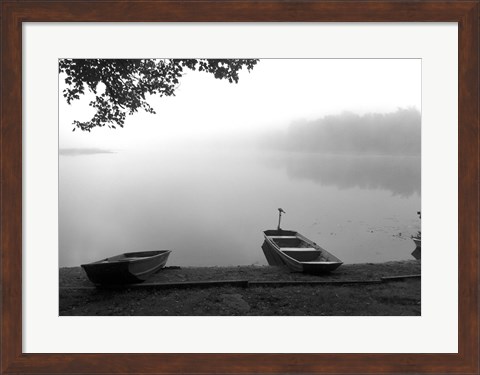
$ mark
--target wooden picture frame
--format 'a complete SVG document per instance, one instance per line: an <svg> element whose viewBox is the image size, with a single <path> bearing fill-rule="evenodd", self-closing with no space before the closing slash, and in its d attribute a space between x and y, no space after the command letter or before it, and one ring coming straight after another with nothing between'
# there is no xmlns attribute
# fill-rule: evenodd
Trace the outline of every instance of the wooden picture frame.
<svg viewBox="0 0 480 375"><path fill-rule="evenodd" d="M415 1L284 1L278 0L254 2L244 0L230 1L177 1L125 0L116 2L96 0L35 1L2 0L1 49L2 53L1 80L1 296L1 374L134 373L150 374L177 373L447 373L477 374L479 369L479 155L479 0L439 1L435 0ZM458 153L459 189L458 213L459 259L458 354L30 354L22 353L22 22L226 22L458 22L459 142Z"/></svg>

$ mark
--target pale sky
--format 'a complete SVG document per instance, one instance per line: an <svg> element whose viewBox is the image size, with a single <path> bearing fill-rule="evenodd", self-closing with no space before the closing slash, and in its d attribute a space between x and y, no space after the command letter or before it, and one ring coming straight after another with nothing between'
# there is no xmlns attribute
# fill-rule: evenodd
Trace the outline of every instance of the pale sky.
<svg viewBox="0 0 480 375"><path fill-rule="evenodd" d="M294 121L303 120L312 120L328 115L334 115L346 111L362 114L373 112L388 113L401 108L414 107L421 110L421 60L417 59L262 59L249 74L246 70L241 72L238 85L214 78L211 74L190 71L183 77L174 97L153 97L148 100L158 114L140 112L127 117L124 129L95 128L90 133L77 130L73 133L73 120L86 121L94 114L87 103L94 97L87 95L69 106L61 95L59 102L60 148L100 148L116 150L141 148L145 149L154 148L162 144L189 139L205 139L225 136L234 137L243 133L264 132L271 128L284 128ZM64 87L63 78L60 82L60 96Z"/></svg>

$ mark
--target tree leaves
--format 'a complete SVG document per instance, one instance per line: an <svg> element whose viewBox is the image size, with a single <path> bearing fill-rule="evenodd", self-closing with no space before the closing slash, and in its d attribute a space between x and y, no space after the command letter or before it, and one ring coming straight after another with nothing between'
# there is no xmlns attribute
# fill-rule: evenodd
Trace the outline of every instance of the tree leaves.
<svg viewBox="0 0 480 375"><path fill-rule="evenodd" d="M62 92L68 104L80 98L85 92L86 87L95 95L95 99L88 104L97 110L92 119L86 122L74 121L73 125L84 131L89 131L93 128L106 126L115 129L117 125L123 128L127 114L131 115L141 109L149 113L156 113L146 100L146 94L162 96L173 96L184 73L184 68L196 71L201 71L212 74L216 79L225 79L231 83L239 81L239 73L245 66L250 72L259 60L253 59L60 59L59 64L59 73L66 73L65 83L68 87ZM105 87L104 92L99 94L101 86Z"/></svg>

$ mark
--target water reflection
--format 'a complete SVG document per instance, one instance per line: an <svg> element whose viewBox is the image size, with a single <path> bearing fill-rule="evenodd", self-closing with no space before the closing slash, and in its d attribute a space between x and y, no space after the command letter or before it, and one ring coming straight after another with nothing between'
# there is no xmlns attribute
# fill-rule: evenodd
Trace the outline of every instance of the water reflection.
<svg viewBox="0 0 480 375"><path fill-rule="evenodd" d="M420 195L421 187L421 162L419 156L363 156L341 155L322 155L307 153L283 153L269 159L268 163L276 167L285 169L288 176L293 179L306 179L325 186L334 186L341 189L358 188L370 190L374 189L387 190L396 196L409 197L414 194Z"/></svg>
<svg viewBox="0 0 480 375"><path fill-rule="evenodd" d="M268 264L261 248L263 230L274 228L277 224L277 207L284 207L288 213L284 223L285 228L298 230L347 263L374 262L408 259L412 250L410 236L419 231L416 213L420 206L420 158L323 156L268 152L200 151L180 149L131 152L80 154L74 157L62 155L59 160L59 266L76 266L127 251L172 249L169 265L196 266Z"/></svg>

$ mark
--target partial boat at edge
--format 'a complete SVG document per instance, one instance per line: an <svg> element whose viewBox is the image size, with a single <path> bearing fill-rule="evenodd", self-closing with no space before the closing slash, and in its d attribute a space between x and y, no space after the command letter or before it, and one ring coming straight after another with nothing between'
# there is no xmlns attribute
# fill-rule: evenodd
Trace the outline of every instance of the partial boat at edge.
<svg viewBox="0 0 480 375"><path fill-rule="evenodd" d="M416 247L421 248L421 237L419 236L415 237L412 237L412 239L414 242L416 246Z"/></svg>

